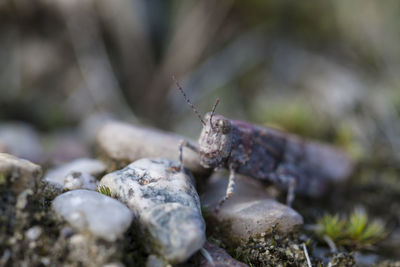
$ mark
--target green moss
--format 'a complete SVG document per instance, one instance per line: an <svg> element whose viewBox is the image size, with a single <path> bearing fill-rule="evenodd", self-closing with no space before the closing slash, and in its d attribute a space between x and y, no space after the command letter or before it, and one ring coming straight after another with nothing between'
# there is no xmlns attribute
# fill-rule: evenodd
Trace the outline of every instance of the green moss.
<svg viewBox="0 0 400 267"><path fill-rule="evenodd" d="M318 234L322 237L325 235L329 236L332 240L338 240L342 238L344 234L344 228L346 223L345 221L340 219L338 214L334 215L325 215L321 218L319 219L317 223L319 227L318 230L319 228Z"/></svg>
<svg viewBox="0 0 400 267"><path fill-rule="evenodd" d="M107 196L111 197L111 192L109 187L102 185L104 186L100 186L97 190L98 192Z"/></svg>
<svg viewBox="0 0 400 267"><path fill-rule="evenodd" d="M384 238L386 234L384 226L379 220L370 220L365 210L359 208L354 210L350 215L348 219L342 219L337 215L326 215L319 219L317 223L318 226L316 232L321 239L325 236L329 236L336 245L348 246L356 248L362 248L373 244Z"/></svg>
<svg viewBox="0 0 400 267"><path fill-rule="evenodd" d="M6 175L4 173L0 173L0 185L2 185L6 184L7 180L6 179Z"/></svg>

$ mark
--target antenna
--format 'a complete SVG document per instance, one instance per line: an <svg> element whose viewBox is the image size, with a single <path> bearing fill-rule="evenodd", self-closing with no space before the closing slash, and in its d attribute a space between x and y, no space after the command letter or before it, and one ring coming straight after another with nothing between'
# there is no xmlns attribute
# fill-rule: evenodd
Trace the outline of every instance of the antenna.
<svg viewBox="0 0 400 267"><path fill-rule="evenodd" d="M191 106L192 109L198 117L203 125L204 127L206 124L202 118L202 116L200 114L188 98L180 85L176 79L174 75L172 77L173 80L176 84L178 88L182 94L187 103Z"/></svg>
<svg viewBox="0 0 400 267"><path fill-rule="evenodd" d="M215 112L215 110L220 100L219 99L218 97L216 100L216 102L213 107L212 110L210 117L210 124L213 129L212 121L212 118Z"/></svg>

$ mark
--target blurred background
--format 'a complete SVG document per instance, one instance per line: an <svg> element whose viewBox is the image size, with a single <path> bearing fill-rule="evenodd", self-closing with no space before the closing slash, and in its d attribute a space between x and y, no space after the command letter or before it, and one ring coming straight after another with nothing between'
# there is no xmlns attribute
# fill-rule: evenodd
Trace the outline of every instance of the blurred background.
<svg viewBox="0 0 400 267"><path fill-rule="evenodd" d="M197 138L202 126L174 85L171 76L175 75L192 101L202 114L209 112L217 97L221 100L216 112L231 118L242 119L263 125L269 125L305 136L330 142L344 148L355 158L397 166L400 158L400 75L400 1L350 1L226 1L206 0L202 1L120 0L36 0L0 0L0 149L28 158L37 162L62 161L90 153L90 144L98 126L109 118L149 125Z"/></svg>

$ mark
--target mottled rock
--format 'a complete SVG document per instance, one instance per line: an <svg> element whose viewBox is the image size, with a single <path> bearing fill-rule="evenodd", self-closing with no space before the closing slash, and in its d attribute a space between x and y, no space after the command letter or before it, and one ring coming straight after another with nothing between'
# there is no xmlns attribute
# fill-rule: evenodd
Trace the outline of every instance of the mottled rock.
<svg viewBox="0 0 400 267"><path fill-rule="evenodd" d="M238 261L233 258L223 249L219 247L208 242L206 242L204 247L210 255L212 260L212 262L211 262L205 258L202 259L199 266L202 267L247 267L248 265L242 262Z"/></svg>
<svg viewBox="0 0 400 267"><path fill-rule="evenodd" d="M100 186L105 186L109 188L113 196L115 196L127 205L134 213L136 218L141 226L147 240L149 250L171 263L183 262L203 246L205 239L205 225L201 214L199 198L195 189L193 178L188 172L177 172L177 163L166 159L141 159L129 165L124 169L108 174L101 179Z"/></svg>
<svg viewBox="0 0 400 267"><path fill-rule="evenodd" d="M94 191L84 190L73 190L59 195L53 202L52 206L55 212L68 222L75 228L81 231L89 230L94 236L103 238L109 241L114 241L124 233L130 225L132 220L132 213L125 205L114 199Z"/></svg>
<svg viewBox="0 0 400 267"><path fill-rule="evenodd" d="M141 158L162 157L173 159L178 159L178 148L180 140L187 138L171 133L165 132L150 128L118 122L109 122L102 127L97 136L97 146L102 158L108 163L110 170L113 170L121 168L132 162ZM184 156L183 158L185 167L195 174L201 174L210 172L201 166L198 154L185 147L183 151Z"/></svg>
<svg viewBox="0 0 400 267"><path fill-rule="evenodd" d="M202 204L210 210L210 218L217 221L221 225L228 225L222 229L228 237L235 241L242 240L246 240L250 237L271 231L274 226L281 232L291 232L303 224L303 219L297 212L287 206L280 203L270 197L264 189L264 185L257 180L243 176L238 176L235 194L225 202L218 213L214 210L219 201L225 194L228 181L228 178L218 172L209 179L205 193L201 197Z"/></svg>
<svg viewBox="0 0 400 267"><path fill-rule="evenodd" d="M85 158L80 158L82 159L77 159L67 164L65 164L50 170L46 174L44 180L49 183L57 184L61 186L64 186L66 178L73 172L85 173L96 177L105 172L106 167L103 162L99 161L100 160Z"/></svg>
<svg viewBox="0 0 400 267"><path fill-rule="evenodd" d="M30 125L25 123L19 122L8 122L0 125L0 139L3 144L3 146L7 152L16 156L22 158L38 163L42 161L43 155L43 150L41 144L39 135L34 128Z"/></svg>
<svg viewBox="0 0 400 267"><path fill-rule="evenodd" d="M4 153L0 153L0 185L6 185L10 189L16 194L18 194L27 189L35 189L42 172L41 167L29 161L21 159L11 155Z"/></svg>

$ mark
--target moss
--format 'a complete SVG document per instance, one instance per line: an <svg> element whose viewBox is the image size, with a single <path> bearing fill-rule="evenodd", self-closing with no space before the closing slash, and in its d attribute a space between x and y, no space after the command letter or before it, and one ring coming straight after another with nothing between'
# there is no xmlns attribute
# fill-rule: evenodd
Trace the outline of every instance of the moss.
<svg viewBox="0 0 400 267"><path fill-rule="evenodd" d="M7 181L6 178L6 174L4 173L0 173L0 185L5 185Z"/></svg>
<svg viewBox="0 0 400 267"><path fill-rule="evenodd" d="M348 246L354 248L363 248L371 245L381 240L385 237L386 233L384 226L380 221L370 219L364 209L358 208L353 211L349 216L348 219L344 218L339 218L339 215L325 215L318 220L316 233L322 240L324 236L328 236L337 245Z"/></svg>
<svg viewBox="0 0 400 267"><path fill-rule="evenodd" d="M97 189L97 193L98 192L107 196L111 197L111 192L109 187L103 185L101 186Z"/></svg>

